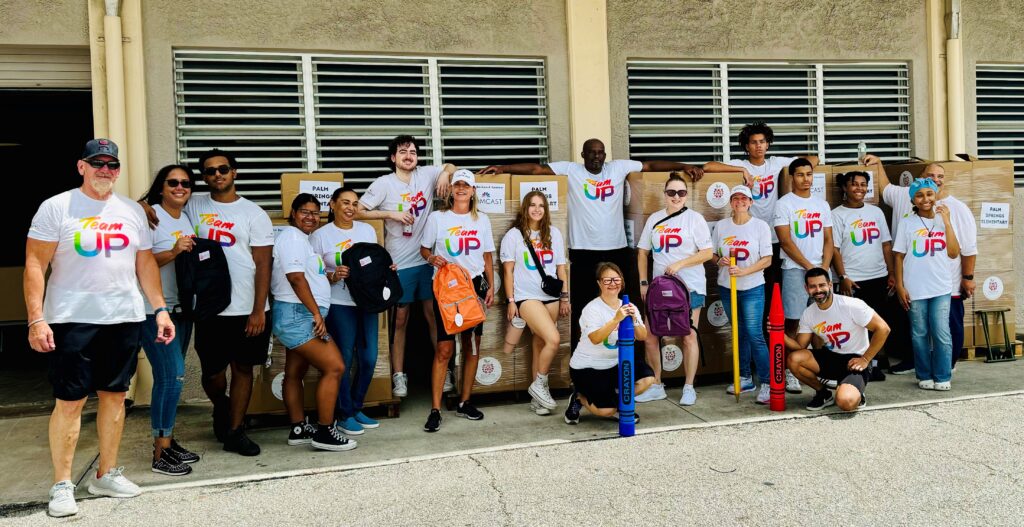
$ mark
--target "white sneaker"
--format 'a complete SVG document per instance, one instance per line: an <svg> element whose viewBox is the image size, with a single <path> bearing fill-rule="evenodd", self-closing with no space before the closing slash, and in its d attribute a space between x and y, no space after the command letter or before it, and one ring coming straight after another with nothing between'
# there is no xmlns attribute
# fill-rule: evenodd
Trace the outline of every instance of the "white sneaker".
<svg viewBox="0 0 1024 527"><path fill-rule="evenodd" d="M826 379L818 376L818 381L823 385L828 388L833 390L837 389L838 381L834 379Z"/></svg>
<svg viewBox="0 0 1024 527"><path fill-rule="evenodd" d="M546 416L551 414L551 410L540 405L536 399L531 399L530 408L536 415L541 416Z"/></svg>
<svg viewBox="0 0 1024 527"><path fill-rule="evenodd" d="M88 489L89 494L119 498L128 498L137 496L141 493L141 489L135 484L123 476L123 472L124 466L116 468L112 468L100 478L93 478L90 482Z"/></svg>
<svg viewBox="0 0 1024 527"><path fill-rule="evenodd" d="M679 403L684 406L690 406L695 404L697 400L697 395L692 385L685 385L683 389L681 398Z"/></svg>
<svg viewBox="0 0 1024 527"><path fill-rule="evenodd" d="M549 410L557 409L557 404L551 395L547 383L547 376L542 376L538 374L537 378L534 380L528 388L528 393L532 396L534 401L541 406Z"/></svg>
<svg viewBox="0 0 1024 527"><path fill-rule="evenodd" d="M789 369L786 369L786 381L785 392L797 394L802 393L802 387L798 379L791 373Z"/></svg>
<svg viewBox="0 0 1024 527"><path fill-rule="evenodd" d="M920 389L928 390L932 390L936 389L936 383L932 380L919 380L918 385Z"/></svg>
<svg viewBox="0 0 1024 527"><path fill-rule="evenodd" d="M74 497L75 485L69 480L63 480L53 485L49 491L49 497L48 514L52 517L64 517L77 514L78 508Z"/></svg>
<svg viewBox="0 0 1024 527"><path fill-rule="evenodd" d="M641 403L665 399L667 398L667 394L665 390L664 384L653 384L645 391L637 395L634 399L636 403Z"/></svg>
<svg viewBox="0 0 1024 527"><path fill-rule="evenodd" d="M444 381L443 390L444 393L452 392L454 390L454 386L453 375L451 370L447 370Z"/></svg>
<svg viewBox="0 0 1024 527"><path fill-rule="evenodd" d="M770 401L770 385L767 383L762 383L756 397L756 403L761 404L768 404Z"/></svg>
<svg viewBox="0 0 1024 527"><path fill-rule="evenodd" d="M934 389L938 391L947 391L951 390L951 384L950 380L945 382L934 382Z"/></svg>
<svg viewBox="0 0 1024 527"><path fill-rule="evenodd" d="M407 397L407 374L400 372L392 374L393 388L393 395L396 397Z"/></svg>
<svg viewBox="0 0 1024 527"><path fill-rule="evenodd" d="M751 392L756 390L756 387L753 382L751 377L740 377L740 393L746 393ZM734 384L728 384L726 390L728 394L733 395L735 394L735 388Z"/></svg>

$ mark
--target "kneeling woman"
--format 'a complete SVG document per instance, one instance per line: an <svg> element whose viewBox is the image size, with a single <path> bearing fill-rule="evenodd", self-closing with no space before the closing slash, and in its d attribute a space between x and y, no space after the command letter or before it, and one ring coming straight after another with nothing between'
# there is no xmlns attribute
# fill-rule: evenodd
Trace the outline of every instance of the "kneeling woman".
<svg viewBox="0 0 1024 527"><path fill-rule="evenodd" d="M623 273L617 265L605 262L598 265L596 275L601 295L586 305L582 312L579 322L582 336L570 360L570 375L575 389L564 415L567 424L578 424L582 407L598 417L613 417L617 411L618 363L617 338L619 324L627 315L639 320L639 310L634 304L624 304L618 295L623 290ZM640 395L655 383L653 372L645 362L634 360L636 384L634 394ZM647 335L647 327L637 324L635 328L635 340L644 340Z"/></svg>
<svg viewBox="0 0 1024 527"><path fill-rule="evenodd" d="M320 204L314 196L302 192L293 200L288 225L277 237L274 244L271 289L274 298L272 324L274 336L286 347L285 377L283 389L285 406L293 425L288 440L289 445L311 444L314 448L335 451L349 450L356 447L357 443L346 438L334 426L334 412L340 379L344 369L341 355L328 333L324 319L330 306L331 290L322 260L309 243L308 237L320 224ZM302 379L311 364L321 372L316 393L318 413L318 425L314 427L304 419Z"/></svg>
<svg viewBox="0 0 1024 527"><path fill-rule="evenodd" d="M445 210L430 213L424 230L420 251L423 258L437 269L451 262L460 265L473 277L474 288L487 307L492 305L494 293L493 256L495 249L490 222L487 215L477 211L477 200L475 196L475 177L472 172L463 169L455 171L451 179L452 191L445 204ZM444 381L449 361L454 351L454 336L446 332L437 301L433 303L437 332L437 349L432 369L432 408L423 430L436 433L441 423L440 407ZM461 332L463 371L461 397L455 415L472 420L481 420L485 416L469 402L479 358L479 350L483 323L470 330Z"/></svg>

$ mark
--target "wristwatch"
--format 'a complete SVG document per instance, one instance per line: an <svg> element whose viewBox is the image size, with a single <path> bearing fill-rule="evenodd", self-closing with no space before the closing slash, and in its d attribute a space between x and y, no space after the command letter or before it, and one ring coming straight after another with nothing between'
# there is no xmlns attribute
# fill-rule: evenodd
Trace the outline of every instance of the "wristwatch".
<svg viewBox="0 0 1024 527"><path fill-rule="evenodd" d="M641 280L640 283L641 286L648 286L649 284L648 280Z"/></svg>
<svg viewBox="0 0 1024 527"><path fill-rule="evenodd" d="M516 300L512 297L508 297L508 303L514 303L515 301Z"/></svg>
<svg viewBox="0 0 1024 527"><path fill-rule="evenodd" d="M961 277L965 280L974 280L974 275L972 274L965 274Z"/></svg>
<svg viewBox="0 0 1024 527"><path fill-rule="evenodd" d="M844 274L840 274L839 277L840 281L842 281L846 279L848 277Z"/></svg>

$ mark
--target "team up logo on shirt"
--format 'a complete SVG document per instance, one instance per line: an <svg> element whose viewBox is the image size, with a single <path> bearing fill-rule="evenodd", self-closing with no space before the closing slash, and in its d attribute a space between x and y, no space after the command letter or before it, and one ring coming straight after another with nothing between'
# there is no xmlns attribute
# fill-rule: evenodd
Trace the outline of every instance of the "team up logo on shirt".
<svg viewBox="0 0 1024 527"><path fill-rule="evenodd" d="M178 230L180 231L173 231L171 234L175 241L176 240L177 240L184 237L189 238L195 238L196 236L195 234L191 233L187 233L187 234L182 231Z"/></svg>
<svg viewBox="0 0 1024 527"><path fill-rule="evenodd" d="M231 247L237 242L236 238L231 232L236 223L218 219L219 214L199 214L199 221L194 228L197 235L218 243L223 247ZM204 236L200 229L206 229L206 235Z"/></svg>
<svg viewBox="0 0 1024 527"><path fill-rule="evenodd" d="M828 341L826 345L830 350L842 349L842 345L850 340L851 333L843 330L841 323L829 324L826 320L812 327L813 331Z"/></svg>
<svg viewBox="0 0 1024 527"><path fill-rule="evenodd" d="M335 245L339 249L335 254L335 266L342 266L342 253L346 250L352 246L352 239L347 239Z"/></svg>
<svg viewBox="0 0 1024 527"><path fill-rule="evenodd" d="M947 245L944 238L944 232L930 232L923 228L917 230L914 234L920 238L925 238L912 240L912 252L913 256L918 257L934 256L936 253L945 251ZM919 241L921 245L919 250Z"/></svg>
<svg viewBox="0 0 1024 527"><path fill-rule="evenodd" d="M756 200L762 199L771 196L775 188L774 174L769 175L759 176L754 176L754 183L752 190L753 199Z"/></svg>
<svg viewBox="0 0 1024 527"><path fill-rule="evenodd" d="M470 255L472 250L478 250L482 247L477 230L465 230L460 226L456 226L448 229L448 236L445 240L445 246L449 256Z"/></svg>
<svg viewBox="0 0 1024 527"><path fill-rule="evenodd" d="M671 248L682 246L683 240L680 228L669 227L665 225L659 225L653 228L653 243L652 248L655 253L662 252L666 254L670 253Z"/></svg>
<svg viewBox="0 0 1024 527"><path fill-rule="evenodd" d="M320 255L316 255L316 256L318 263L318 274L321 275L326 275L326 271L324 262Z"/></svg>
<svg viewBox="0 0 1024 527"><path fill-rule="evenodd" d="M602 345L607 349L617 349L617 337L613 342L611 334L603 340Z"/></svg>
<svg viewBox="0 0 1024 527"><path fill-rule="evenodd" d="M872 244L874 240L879 239L881 234L880 230L877 226L875 221L865 221L857 218L851 225L850 237L854 246L860 246L866 244ZM860 233L860 239L858 242L858 230Z"/></svg>
<svg viewBox="0 0 1024 527"><path fill-rule="evenodd" d="M823 230L823 225L820 212L810 212L805 209L801 209L794 212L799 220L793 222L794 235L798 238L805 238L809 237L814 238L815 234ZM801 232L801 222L803 225L803 232Z"/></svg>
<svg viewBox="0 0 1024 527"><path fill-rule="evenodd" d="M722 250L722 256L729 256L731 250L735 249L737 263L747 260L749 258L750 254L749 250L745 248L749 245L749 241L739 239L735 236L728 236L722 240L723 249Z"/></svg>
<svg viewBox="0 0 1024 527"><path fill-rule="evenodd" d="M529 240L533 245L538 258L545 266L552 263L554 260L554 250L544 249L542 242L539 240ZM537 267L534 263L529 251L527 250L523 252L523 261L526 268L532 271L536 271Z"/></svg>
<svg viewBox="0 0 1024 527"><path fill-rule="evenodd" d="M583 183L584 194L589 200L599 200L604 201L614 195L615 189L610 179L600 181L588 178L584 184Z"/></svg>
<svg viewBox="0 0 1024 527"><path fill-rule="evenodd" d="M93 217L81 218L77 220L81 224L74 236L74 249L80 255L86 257L94 257L102 253L109 259L114 251L120 251L128 248L130 244L129 236L118 231L123 231L123 223L105 223L99 215ZM86 248L91 242L92 248Z"/></svg>
<svg viewBox="0 0 1024 527"><path fill-rule="evenodd" d="M408 203L408 211L412 212L414 218L418 218L425 209L427 205L427 202L422 191L418 191L416 194L408 193L404 193L400 195L400 198L403 203Z"/></svg>

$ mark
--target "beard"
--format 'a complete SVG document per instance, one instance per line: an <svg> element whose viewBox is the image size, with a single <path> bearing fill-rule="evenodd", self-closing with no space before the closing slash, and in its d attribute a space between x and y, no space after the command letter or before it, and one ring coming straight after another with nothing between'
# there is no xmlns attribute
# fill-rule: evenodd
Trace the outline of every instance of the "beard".
<svg viewBox="0 0 1024 527"><path fill-rule="evenodd" d="M831 295L831 291L826 291L823 293L812 295L812 297L816 304L821 305L827 302Z"/></svg>
<svg viewBox="0 0 1024 527"><path fill-rule="evenodd" d="M99 179L98 178L90 180L89 184L92 189L96 192L101 195L105 195L111 192L111 191L115 183L111 180L105 179Z"/></svg>

